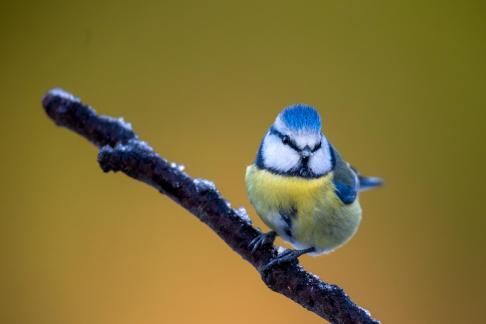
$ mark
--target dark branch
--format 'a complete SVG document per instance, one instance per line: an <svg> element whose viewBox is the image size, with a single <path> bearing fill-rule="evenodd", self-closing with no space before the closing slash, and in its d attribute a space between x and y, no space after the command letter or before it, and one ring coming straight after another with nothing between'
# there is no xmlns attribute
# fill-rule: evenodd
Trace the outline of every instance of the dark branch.
<svg viewBox="0 0 486 324"><path fill-rule="evenodd" d="M46 112L56 124L72 130L81 135L100 148L98 161L104 172L120 171L135 179L145 182L172 199L214 230L229 246L257 269L266 285L271 289L286 296L311 311L333 323L377 323L366 310L353 303L340 287L323 282L316 276L306 271L296 262L292 264L283 264L272 268L266 272L261 271L262 267L278 254L274 247L263 247L252 254L248 244L261 232L253 227L244 208L234 210L219 193L213 184L207 180L191 178L176 165L159 156L150 146L139 140L129 124L120 119L97 115L93 109L81 103L79 99L59 89L53 89L46 94L42 102Z"/></svg>

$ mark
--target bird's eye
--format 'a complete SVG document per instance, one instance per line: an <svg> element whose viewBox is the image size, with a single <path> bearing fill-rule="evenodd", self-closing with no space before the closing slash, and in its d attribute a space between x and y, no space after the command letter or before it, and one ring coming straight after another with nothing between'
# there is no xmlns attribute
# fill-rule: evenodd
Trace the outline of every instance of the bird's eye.
<svg viewBox="0 0 486 324"><path fill-rule="evenodd" d="M282 138L282 143L285 144L289 144L290 142L290 137L288 135L284 135Z"/></svg>

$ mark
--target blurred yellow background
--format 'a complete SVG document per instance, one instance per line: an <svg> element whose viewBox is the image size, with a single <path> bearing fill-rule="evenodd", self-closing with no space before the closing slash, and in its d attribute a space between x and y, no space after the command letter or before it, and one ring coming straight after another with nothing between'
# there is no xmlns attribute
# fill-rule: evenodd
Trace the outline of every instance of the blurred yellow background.
<svg viewBox="0 0 486 324"><path fill-rule="evenodd" d="M366 174L383 176L387 187L361 195L364 217L359 233L345 246L329 256L301 258L305 267L327 281L341 285L352 298L385 323L485 323L485 239L484 187L486 100L486 4L481 1L305 1L240 2L214 1L88 1L1 2L0 6L1 180L1 324L224 323L322 323L322 319L266 288L256 272L198 220L149 187L120 174L103 174L98 166L96 148L68 130L56 128L41 109L40 100L45 91L57 85L76 94L103 114L124 117L163 157L186 165L189 175L211 179L235 207L245 206L258 226L262 227L247 199L243 180L245 167L253 161L261 137L282 107L302 101L320 109L326 134L344 156Z"/></svg>

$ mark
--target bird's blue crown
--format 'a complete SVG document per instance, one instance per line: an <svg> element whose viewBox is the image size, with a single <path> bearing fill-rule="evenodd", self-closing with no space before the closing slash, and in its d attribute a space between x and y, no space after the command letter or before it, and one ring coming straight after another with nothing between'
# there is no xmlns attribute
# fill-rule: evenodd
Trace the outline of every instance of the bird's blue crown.
<svg viewBox="0 0 486 324"><path fill-rule="evenodd" d="M285 125L290 129L296 131L304 131L319 132L321 128L321 121L320 116L316 109L310 106L303 104L297 104L288 107L283 110L280 115L280 118Z"/></svg>

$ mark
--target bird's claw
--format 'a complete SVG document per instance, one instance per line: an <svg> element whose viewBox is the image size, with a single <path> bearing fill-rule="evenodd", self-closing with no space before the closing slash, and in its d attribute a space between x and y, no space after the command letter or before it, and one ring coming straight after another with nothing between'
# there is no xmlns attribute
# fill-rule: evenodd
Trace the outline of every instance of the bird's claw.
<svg viewBox="0 0 486 324"><path fill-rule="evenodd" d="M251 250L252 254L262 246L268 244L272 245L274 241L276 236L276 232L272 231L267 233L262 233L257 236L250 242L249 247Z"/></svg>
<svg viewBox="0 0 486 324"><path fill-rule="evenodd" d="M287 250L283 252L263 266L261 270L262 273L266 273L272 268L279 265L286 263L292 263L297 261L300 256L306 253L312 252L316 250L313 248L307 248L309 249L297 250Z"/></svg>

